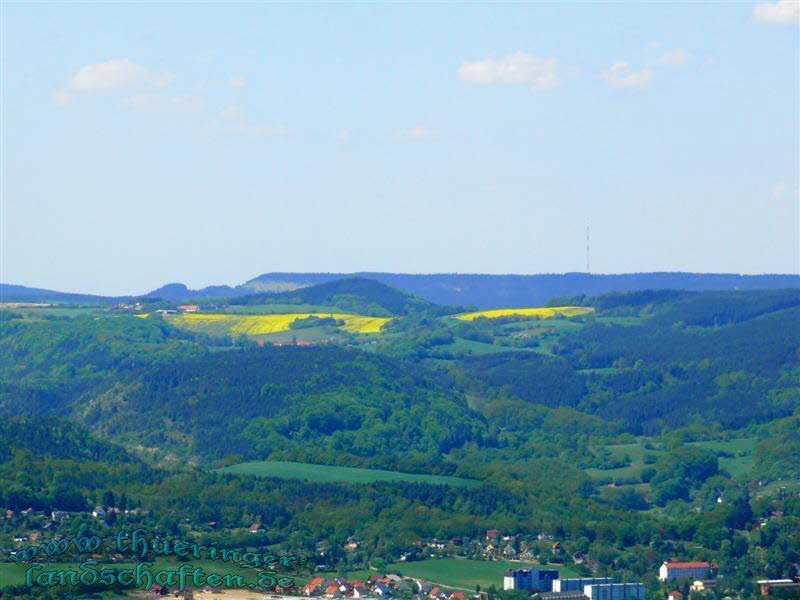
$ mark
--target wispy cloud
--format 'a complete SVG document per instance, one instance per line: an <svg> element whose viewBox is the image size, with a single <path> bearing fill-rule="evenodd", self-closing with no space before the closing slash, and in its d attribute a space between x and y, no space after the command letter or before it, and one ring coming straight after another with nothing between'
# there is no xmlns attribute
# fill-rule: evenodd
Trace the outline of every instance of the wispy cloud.
<svg viewBox="0 0 800 600"><path fill-rule="evenodd" d="M246 75L238 74L231 77L228 83L231 87L236 88L243 88L246 84Z"/></svg>
<svg viewBox="0 0 800 600"><path fill-rule="evenodd" d="M276 126L272 125L248 123L240 120L228 120L224 121L211 121L206 123L201 127L201 131L210 135L233 135L264 138L286 135L290 133L289 129L283 126Z"/></svg>
<svg viewBox="0 0 800 600"><path fill-rule="evenodd" d="M657 63L660 66L671 67L676 68L682 66L689 59L689 54L682 49L678 48L664 53L658 58Z"/></svg>
<svg viewBox="0 0 800 600"><path fill-rule="evenodd" d="M174 111L187 112L199 110L205 107L206 103L203 99L195 96L184 94L162 93L145 93L127 97L120 99L120 104L125 107L137 110L158 112L163 111Z"/></svg>
<svg viewBox="0 0 800 600"><path fill-rule="evenodd" d="M74 94L63 90L52 92L50 95L51 101L54 105L59 106L65 106L72 102L74 98Z"/></svg>
<svg viewBox="0 0 800 600"><path fill-rule="evenodd" d="M163 87L174 81L174 75L166 71L157 72L135 63L127 59L113 59L108 61L84 66L69 80L67 87L70 91L81 92L88 92L118 88L139 87Z"/></svg>
<svg viewBox="0 0 800 600"><path fill-rule="evenodd" d="M434 138L438 136L438 130L432 129L423 125L418 125L398 133L401 140L421 140Z"/></svg>
<svg viewBox="0 0 800 600"><path fill-rule="evenodd" d="M767 23L795 25L800 24L800 2L797 0L780 0L776 2L768 2L757 4L754 8L752 17L757 21Z"/></svg>
<svg viewBox="0 0 800 600"><path fill-rule="evenodd" d="M220 117L227 119L233 119L238 118L242 116L242 111L240 107L235 105L231 105L223 109L220 113Z"/></svg>
<svg viewBox="0 0 800 600"><path fill-rule="evenodd" d="M548 91L560 85L562 79L559 75L560 63L557 58L541 58L523 51L519 51L513 54L500 58L487 58L477 61L463 63L458 70L458 78L467 83L484 85L507 84L516 84L527 85L530 90L534 92Z"/></svg>
<svg viewBox="0 0 800 600"><path fill-rule="evenodd" d="M642 87L646 86L650 83L652 76L652 72L650 68L645 68L638 70L634 70L625 62L618 62L613 64L610 68L602 72L602 77L611 85L618 87Z"/></svg>
<svg viewBox="0 0 800 600"><path fill-rule="evenodd" d="M154 71L125 58L90 64L80 68L67 82L63 88L51 93L51 101L60 107L70 103L78 93L86 93L135 88L142 89L162 88L170 84L175 78L173 74L167 71Z"/></svg>
<svg viewBox="0 0 800 600"><path fill-rule="evenodd" d="M352 135L352 131L349 127L338 132L336 137L340 140L344 141L349 140Z"/></svg>

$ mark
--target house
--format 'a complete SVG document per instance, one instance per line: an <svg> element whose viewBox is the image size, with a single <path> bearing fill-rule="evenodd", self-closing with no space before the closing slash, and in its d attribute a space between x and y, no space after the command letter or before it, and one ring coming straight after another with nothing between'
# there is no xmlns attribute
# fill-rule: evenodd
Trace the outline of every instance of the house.
<svg viewBox="0 0 800 600"><path fill-rule="evenodd" d="M494 529L491 529L486 531L485 538L487 540L496 540L498 539L500 535L499 531Z"/></svg>
<svg viewBox="0 0 800 600"><path fill-rule="evenodd" d="M691 586L691 591L706 591L713 588L716 584L716 580L695 580Z"/></svg>
<svg viewBox="0 0 800 600"><path fill-rule="evenodd" d="M429 594L432 590L434 586L428 582L420 580L416 582L420 593L425 594Z"/></svg>
<svg viewBox="0 0 800 600"><path fill-rule="evenodd" d="M680 578L689 578L693 580L700 579L708 579L711 572L715 567L714 563L706 562L669 562L665 561L661 566L659 570L659 579L662 581L668 581Z"/></svg>
<svg viewBox="0 0 800 600"><path fill-rule="evenodd" d="M65 511L51 511L51 521L56 523L60 522L69 518L69 515Z"/></svg>
<svg viewBox="0 0 800 600"><path fill-rule="evenodd" d="M33 508L31 507L28 508L21 511L20 510L22 516L28 516L33 512Z"/></svg>
<svg viewBox="0 0 800 600"><path fill-rule="evenodd" d="M29 542L30 541L38 541L42 539L42 534L39 532L34 532L28 535Z"/></svg>
<svg viewBox="0 0 800 600"><path fill-rule="evenodd" d="M249 532L252 534L264 533L264 528L259 524L253 524L249 527Z"/></svg>
<svg viewBox="0 0 800 600"><path fill-rule="evenodd" d="M181 305L177 307L180 311L188 313L195 313L200 311L200 306L196 305Z"/></svg>
<svg viewBox="0 0 800 600"><path fill-rule="evenodd" d="M210 528L215 529L217 526L217 522L215 521L209 521L207 524Z"/></svg>
<svg viewBox="0 0 800 600"><path fill-rule="evenodd" d="M401 561L405 561L409 562L421 559L421 552L419 548L410 548L405 552L401 554L399 560Z"/></svg>
<svg viewBox="0 0 800 600"><path fill-rule="evenodd" d="M103 507L97 506L92 512L92 516L96 518L104 519L106 516L106 511Z"/></svg>
<svg viewBox="0 0 800 600"><path fill-rule="evenodd" d="M356 585L353 589L353 598L364 598L369 596L369 589L363 585Z"/></svg>
<svg viewBox="0 0 800 600"><path fill-rule="evenodd" d="M509 544L503 549L503 553L506 558L511 559L515 558L517 554L516 550L515 550L511 544Z"/></svg>
<svg viewBox="0 0 800 600"><path fill-rule="evenodd" d="M314 578L300 590L304 595L309 596L314 594L318 592L320 587L324 582L324 578L320 577Z"/></svg>
<svg viewBox="0 0 800 600"><path fill-rule="evenodd" d="M5 515L7 519L12 519L14 516L14 511L9 509L9 510L6 511Z"/></svg>
<svg viewBox="0 0 800 600"><path fill-rule="evenodd" d="M557 555L561 553L561 545L559 541L557 541L552 544L551 548L552 554Z"/></svg>
<svg viewBox="0 0 800 600"><path fill-rule="evenodd" d="M683 594L679 591L674 590L674 591L669 592L667 595L668 600L683 600Z"/></svg>
<svg viewBox="0 0 800 600"><path fill-rule="evenodd" d="M339 587L335 583L327 586L325 590L323 595L326 597L334 597L339 596L340 592L339 591Z"/></svg>
<svg viewBox="0 0 800 600"><path fill-rule="evenodd" d="M373 586L372 591L376 596L380 596L382 597L391 595L391 591L388 585L384 583L377 583Z"/></svg>
<svg viewBox="0 0 800 600"><path fill-rule="evenodd" d="M450 600L465 600L465 595L461 592L456 591L458 592L453 592L450 596Z"/></svg>
<svg viewBox="0 0 800 600"><path fill-rule="evenodd" d="M442 591L440 587L437 586L432 588L428 594L429 598L438 598Z"/></svg>

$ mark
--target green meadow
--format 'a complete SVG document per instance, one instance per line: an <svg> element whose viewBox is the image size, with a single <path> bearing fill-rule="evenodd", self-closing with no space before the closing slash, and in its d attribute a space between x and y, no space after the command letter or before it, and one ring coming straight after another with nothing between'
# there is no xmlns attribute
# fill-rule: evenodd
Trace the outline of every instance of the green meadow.
<svg viewBox="0 0 800 600"><path fill-rule="evenodd" d="M321 482L367 483L377 481L398 481L448 485L462 487L467 487L478 485L480 481L449 476L415 474L384 470L334 466L284 461L255 461L232 465L217 470L218 472L252 476L285 478Z"/></svg>
<svg viewBox="0 0 800 600"><path fill-rule="evenodd" d="M417 578L448 586L461 588L465 590L474 591L477 584L484 590L492 585L502 590L503 572L508 569L522 569L537 566L541 568L558 569L561 577L574 577L578 575L573 569L559 565L549 565L545 567L517 561L506 561L502 560L486 561L451 558L443 558L412 562L403 562L395 563L387 567L387 572L399 572L403 575Z"/></svg>
<svg viewBox="0 0 800 600"><path fill-rule="evenodd" d="M664 448L651 441L651 448L645 448L646 439L636 443L608 445L604 447L616 458L630 457L631 462L628 466L612 469L602 469L592 468L586 469L587 474L594 479L614 481L624 481L639 478L643 469L649 465L645 462L645 457L649 455L657 460L664 452ZM746 473L753 467L753 455L757 441L756 437L725 440L690 442L686 445L694 445L718 453L720 467L734 476Z"/></svg>

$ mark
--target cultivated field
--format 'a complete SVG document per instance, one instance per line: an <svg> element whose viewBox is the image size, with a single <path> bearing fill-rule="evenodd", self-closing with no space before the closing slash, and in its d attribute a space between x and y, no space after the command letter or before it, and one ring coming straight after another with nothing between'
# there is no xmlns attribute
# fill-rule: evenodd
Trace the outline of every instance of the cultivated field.
<svg viewBox="0 0 800 600"><path fill-rule="evenodd" d="M495 318L515 316L521 316L544 319L563 317L571 317L582 316L594 312L594 308L586 307L562 306L560 307L520 308L497 309L458 314L453 316L457 319L467 321L471 321L478 318Z"/></svg>
<svg viewBox="0 0 800 600"><path fill-rule="evenodd" d="M400 481L449 485L463 487L473 486L480 483L476 480L455 477L405 473L394 471L322 465L284 461L257 461L236 464L217 470L220 472L255 476L300 479L311 481L331 482L366 483L377 481Z"/></svg>
<svg viewBox="0 0 800 600"><path fill-rule="evenodd" d="M340 329L347 332L360 334L379 333L387 322L392 319L387 318L338 313L323 313L299 313L256 315L218 314L210 314L200 313L175 315L167 318L174 326L192 331L214 335L246 335L250 336L274 334L289 331L292 323L296 320L311 317L325 318L330 317L345 323Z"/></svg>

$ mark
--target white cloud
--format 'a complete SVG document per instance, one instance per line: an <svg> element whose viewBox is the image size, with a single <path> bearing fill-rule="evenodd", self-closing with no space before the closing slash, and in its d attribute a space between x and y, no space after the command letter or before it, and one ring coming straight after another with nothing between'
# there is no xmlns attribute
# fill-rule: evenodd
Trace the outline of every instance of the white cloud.
<svg viewBox="0 0 800 600"><path fill-rule="evenodd" d="M85 66L80 69L69 81L67 85L68 90L78 92L91 92L118 88L141 87L163 87L174 81L174 75L166 71L156 72L135 63L127 59L113 59L108 61Z"/></svg>
<svg viewBox="0 0 800 600"><path fill-rule="evenodd" d="M473 62L464 62L458 70L458 77L463 81L468 83L485 85L500 84L527 84L530 90L534 92L551 90L561 84L561 79L559 75L560 64L557 58L540 58L525 52L519 51L513 54L497 59L489 58Z"/></svg>
<svg viewBox="0 0 800 600"><path fill-rule="evenodd" d="M238 118L242 116L242 112L239 106L232 105L227 107L220 112L220 117L227 119L231 119Z"/></svg>
<svg viewBox="0 0 800 600"><path fill-rule="evenodd" d="M754 8L752 16L757 21L768 23L785 24L795 25L800 24L800 1L796 0L780 0L776 2L769 2L757 4Z"/></svg>
<svg viewBox="0 0 800 600"><path fill-rule="evenodd" d="M438 135L438 131L422 125L418 125L406 130L399 132L399 137L404 140L415 140L430 139L435 137Z"/></svg>
<svg viewBox="0 0 800 600"><path fill-rule="evenodd" d="M680 67L686 62L689 57L688 53L682 49L679 48L668 52L661 55L657 61L657 65L668 67Z"/></svg>
<svg viewBox="0 0 800 600"><path fill-rule="evenodd" d="M352 130L349 128L342 130L338 132L336 137L340 140L344 141L349 140L352 134Z"/></svg>
<svg viewBox="0 0 800 600"><path fill-rule="evenodd" d="M51 101L54 105L63 107L72 102L74 94L64 91L57 91L50 94Z"/></svg>
<svg viewBox="0 0 800 600"><path fill-rule="evenodd" d="M176 111L187 112L202 109L206 104L204 100L195 96L183 94L155 93L146 93L127 97L121 99L120 104L128 108L145 111Z"/></svg>
<svg viewBox="0 0 800 600"><path fill-rule="evenodd" d="M632 70L626 62L617 62L602 73L603 78L610 84L617 87L643 87L649 84L652 76L651 69L646 68L636 71Z"/></svg>
<svg viewBox="0 0 800 600"><path fill-rule="evenodd" d="M246 78L243 74L238 74L231 77L229 81L229 86L236 88L241 88L245 86L246 82Z"/></svg>

